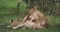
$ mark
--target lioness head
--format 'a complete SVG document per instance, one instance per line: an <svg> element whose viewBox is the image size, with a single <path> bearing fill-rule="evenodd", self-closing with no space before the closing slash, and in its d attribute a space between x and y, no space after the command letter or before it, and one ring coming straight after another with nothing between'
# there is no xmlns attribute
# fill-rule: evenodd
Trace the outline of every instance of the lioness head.
<svg viewBox="0 0 60 32"><path fill-rule="evenodd" d="M24 25L22 21L15 20L11 20L11 22L9 26L6 27L9 28L16 29Z"/></svg>

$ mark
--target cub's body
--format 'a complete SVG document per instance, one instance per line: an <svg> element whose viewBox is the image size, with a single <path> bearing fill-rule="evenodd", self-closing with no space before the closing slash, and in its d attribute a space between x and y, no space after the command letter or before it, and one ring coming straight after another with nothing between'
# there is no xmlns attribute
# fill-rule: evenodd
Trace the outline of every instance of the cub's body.
<svg viewBox="0 0 60 32"><path fill-rule="evenodd" d="M6 27L10 28L11 26L12 29L16 29L20 27L21 27L24 28L22 27L29 28L33 28L33 30L36 25L34 22L28 22L30 21L24 22L16 21L16 20L12 22L11 23L9 26Z"/></svg>

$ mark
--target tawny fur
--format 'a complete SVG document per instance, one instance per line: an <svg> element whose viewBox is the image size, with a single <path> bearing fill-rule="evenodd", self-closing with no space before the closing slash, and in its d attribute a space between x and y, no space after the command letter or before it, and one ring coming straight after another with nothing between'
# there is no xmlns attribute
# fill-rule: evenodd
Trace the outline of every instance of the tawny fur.
<svg viewBox="0 0 60 32"><path fill-rule="evenodd" d="M15 20L12 20L9 26L6 27L10 28L11 26L12 29L16 29L23 26L24 24L24 22Z"/></svg>
<svg viewBox="0 0 60 32"><path fill-rule="evenodd" d="M42 26L40 27L44 27L48 26L48 19L46 18L45 17L43 13L42 14L39 10L38 11L36 7L33 7L32 10L31 8L29 12L27 16L26 14L26 16L23 20L25 21L30 20L32 21L30 22L39 23L41 24L38 24ZM33 20L31 20L31 19L32 19Z"/></svg>
<svg viewBox="0 0 60 32"><path fill-rule="evenodd" d="M15 20L15 21L11 22L10 26L8 26L9 29L11 27L12 29L18 29L20 27L24 28L25 27L25 30L26 28L29 28L29 29L40 29L40 28L44 28L40 25L40 23L35 23L28 20L26 22L20 22L20 21L17 21ZM23 27L23 26L25 26Z"/></svg>
<svg viewBox="0 0 60 32"><path fill-rule="evenodd" d="M14 29L16 29L23 26L26 28L26 27L34 29L38 28L37 29L43 28L48 26L48 19L44 16L43 12L42 14L39 10L38 11L36 7L33 7L32 10L31 8L28 14L28 15L25 16L23 20L23 22L18 21L14 20L15 21L11 23L10 27L14 27Z"/></svg>

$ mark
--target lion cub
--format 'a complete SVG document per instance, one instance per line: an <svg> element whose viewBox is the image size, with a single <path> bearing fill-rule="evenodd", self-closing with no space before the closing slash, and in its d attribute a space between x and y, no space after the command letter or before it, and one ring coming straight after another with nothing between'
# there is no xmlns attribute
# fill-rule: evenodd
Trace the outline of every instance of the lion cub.
<svg viewBox="0 0 60 32"><path fill-rule="evenodd" d="M24 29L28 28L31 29L40 29L41 28L38 22L38 24L37 24L28 20L25 22L15 20L11 20L11 22L9 26L7 26L7 28L18 29L20 27L22 27Z"/></svg>
<svg viewBox="0 0 60 32"><path fill-rule="evenodd" d="M7 26L7 28L18 29L20 27L25 28L23 29L27 28L31 28L35 29L36 25L35 23L27 20L26 22L19 21L15 20L11 20L11 22L9 26Z"/></svg>
<svg viewBox="0 0 60 32"><path fill-rule="evenodd" d="M11 22L9 26L6 27L9 28L16 29L23 26L24 26L24 22L16 20L11 20Z"/></svg>

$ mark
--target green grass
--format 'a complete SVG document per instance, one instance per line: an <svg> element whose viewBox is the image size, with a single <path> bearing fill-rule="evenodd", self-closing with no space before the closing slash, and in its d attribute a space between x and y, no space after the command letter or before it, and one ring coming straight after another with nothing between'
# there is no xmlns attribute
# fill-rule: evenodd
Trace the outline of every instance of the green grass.
<svg viewBox="0 0 60 32"><path fill-rule="evenodd" d="M8 17L4 16L6 17L1 16L0 21L6 24L4 26L0 26L0 32L8 32L6 31L11 32L59 32L60 30L60 26L56 25L60 23L59 21L60 21L58 17L56 18L58 19L53 18L55 19L54 21L52 16L48 16L50 17L49 24L50 22L50 26L46 29L33 30L31 29L19 29L15 30L6 28L7 24L8 26L11 18L12 19L16 16L12 15L14 16L6 16ZM20 17L20 19L21 19L21 18Z"/></svg>
<svg viewBox="0 0 60 32"><path fill-rule="evenodd" d="M46 29L33 30L31 29L19 29L15 30L6 28L6 26L10 24L10 20L13 19L18 18L16 19L22 20L24 16L25 16L27 11L26 10L26 5L23 1L20 6L19 11L16 9L16 7L18 0L0 0L0 22L2 22L6 24L2 26L0 26L0 32L60 32L60 26L57 24L60 24L60 16L55 16L57 17L53 16L50 16L48 17L50 26ZM17 10L19 13L19 14L16 12ZM17 17L18 16L20 17Z"/></svg>

